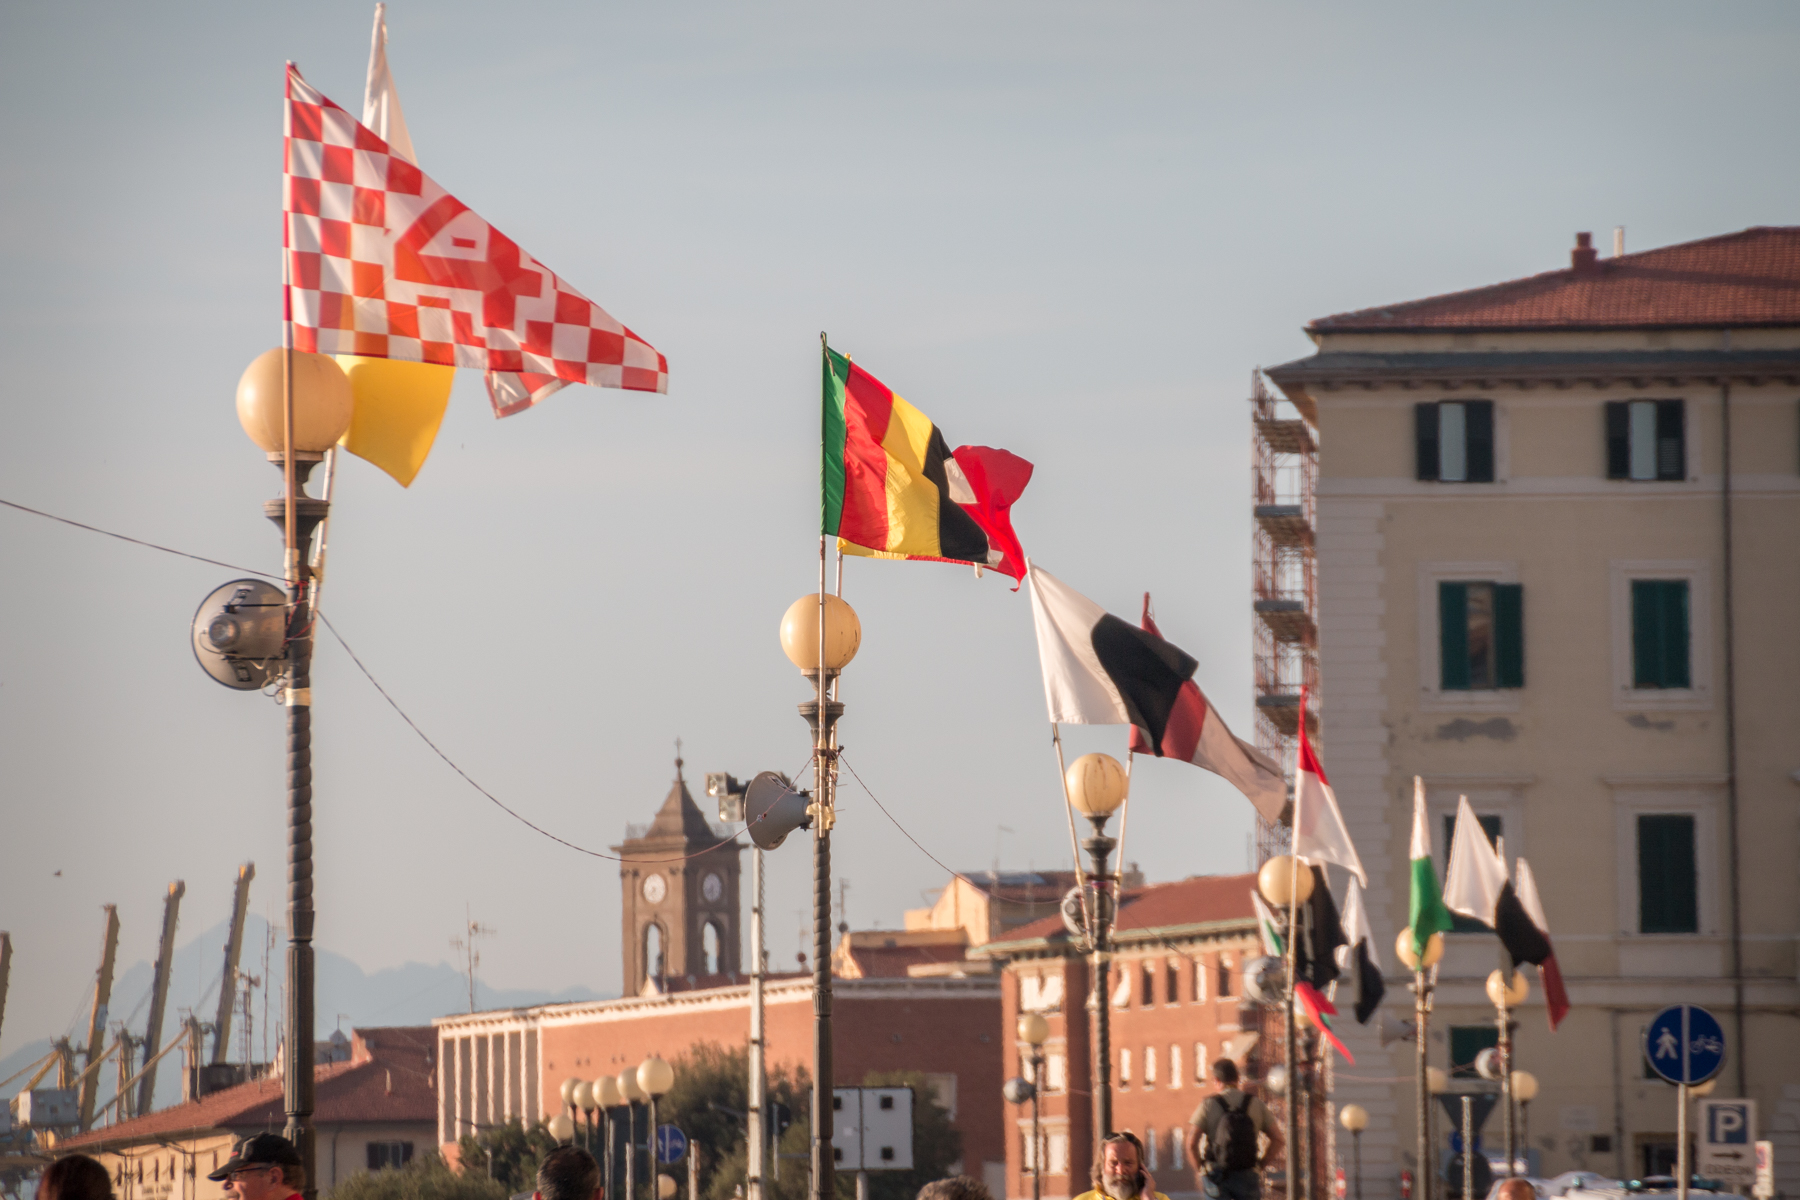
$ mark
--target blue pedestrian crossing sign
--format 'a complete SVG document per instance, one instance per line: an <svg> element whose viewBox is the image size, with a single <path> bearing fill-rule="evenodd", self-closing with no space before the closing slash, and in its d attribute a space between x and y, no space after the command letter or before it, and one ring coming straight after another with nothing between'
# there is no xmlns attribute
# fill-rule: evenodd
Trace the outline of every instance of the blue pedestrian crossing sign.
<svg viewBox="0 0 1800 1200"><path fill-rule="evenodd" d="M1645 1030L1643 1049L1645 1060L1656 1074L1670 1083L1692 1085L1703 1083L1718 1073L1725 1061L1725 1040L1721 1025L1709 1011L1698 1006L1684 1004L1669 1007L1658 1013Z"/></svg>
<svg viewBox="0 0 1800 1200"><path fill-rule="evenodd" d="M678 1162L684 1157L688 1149L688 1139L681 1129L671 1124L662 1124L657 1127L655 1140L657 1160L659 1164L668 1165Z"/></svg>

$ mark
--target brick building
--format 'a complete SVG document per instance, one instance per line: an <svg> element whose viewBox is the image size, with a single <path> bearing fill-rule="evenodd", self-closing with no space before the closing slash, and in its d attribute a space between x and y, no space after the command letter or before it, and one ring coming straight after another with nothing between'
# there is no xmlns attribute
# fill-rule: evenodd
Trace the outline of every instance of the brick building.
<svg viewBox="0 0 1800 1200"><path fill-rule="evenodd" d="M315 1108L317 1187L322 1194L356 1172L400 1165L431 1149L437 1111L435 1041L429 1027L354 1029L348 1059L317 1066ZM280 1132L285 1124L283 1086L280 1075L271 1075L135 1118L57 1141L56 1154L83 1152L98 1159L111 1174L117 1200L224 1200L224 1186L205 1177L228 1158L235 1139L263 1132Z"/></svg>
<svg viewBox="0 0 1800 1200"><path fill-rule="evenodd" d="M450 1159L463 1132L516 1119L528 1124L556 1113L563 1079L612 1076L654 1054L674 1062L695 1045L746 1046L750 1022L750 983L740 971L739 842L721 845L681 779L679 759L676 778L653 823L629 835L620 850L625 979L632 994L616 1000L556 1004L443 1017L435 1021L440 1056L437 1137ZM963 1137L963 1170L997 1179L1004 1163L1000 988L997 978L961 968L963 939L913 935L920 945L886 946L908 934L849 935L834 960L834 1083L860 1086L869 1072L906 1069L924 1072ZM766 1058L770 1072L812 1065L813 1012L810 976L768 975L765 986Z"/></svg>
<svg viewBox="0 0 1800 1200"><path fill-rule="evenodd" d="M1243 1060L1256 1044L1257 1009L1244 1007L1240 972L1243 961L1261 952L1250 897L1253 875L1203 877L1125 891L1116 923L1110 1004L1114 1083L1113 1125L1142 1137L1159 1189L1174 1196L1195 1190L1182 1145L1188 1119L1205 1094L1207 1067L1220 1056ZM1092 1021L1086 1017L1091 968L1057 916L1027 925L970 952L1001 964L1002 1028L1008 1032L1003 1075L1030 1077L1028 1049L1011 1035L1021 1011L1038 1011L1050 1021L1041 1104L1044 1196L1053 1200L1086 1191L1092 1159ZM1032 1158L1029 1106L1006 1113L1006 1196L1030 1195Z"/></svg>

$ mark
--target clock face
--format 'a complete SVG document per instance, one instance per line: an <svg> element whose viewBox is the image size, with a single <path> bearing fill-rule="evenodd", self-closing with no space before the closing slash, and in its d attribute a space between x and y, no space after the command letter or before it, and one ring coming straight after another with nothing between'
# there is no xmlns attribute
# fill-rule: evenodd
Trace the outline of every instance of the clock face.
<svg viewBox="0 0 1800 1200"><path fill-rule="evenodd" d="M719 875L715 873L709 873L704 878L702 884L702 895L707 902L714 903L719 901L723 893L723 883Z"/></svg>
<svg viewBox="0 0 1800 1200"><path fill-rule="evenodd" d="M642 886L642 892L645 899L651 903L660 903L665 897L667 888L665 879L659 874L653 874L644 879Z"/></svg>

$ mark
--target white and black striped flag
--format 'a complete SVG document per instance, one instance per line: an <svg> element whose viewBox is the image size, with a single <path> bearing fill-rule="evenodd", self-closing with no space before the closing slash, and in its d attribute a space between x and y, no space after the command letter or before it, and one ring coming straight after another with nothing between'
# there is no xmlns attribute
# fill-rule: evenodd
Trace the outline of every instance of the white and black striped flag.
<svg viewBox="0 0 1800 1200"><path fill-rule="evenodd" d="M1493 928L1515 963L1541 964L1553 954L1548 936L1529 916L1508 876L1506 865L1477 819L1465 795L1459 801L1442 901L1450 910L1479 921Z"/></svg>

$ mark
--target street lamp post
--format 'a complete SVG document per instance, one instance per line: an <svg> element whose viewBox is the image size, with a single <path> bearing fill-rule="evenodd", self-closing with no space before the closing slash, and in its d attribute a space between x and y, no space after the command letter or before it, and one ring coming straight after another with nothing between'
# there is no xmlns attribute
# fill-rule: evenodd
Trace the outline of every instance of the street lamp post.
<svg viewBox="0 0 1800 1200"><path fill-rule="evenodd" d="M637 1147L635 1131L636 1102L648 1099L638 1083L638 1070L628 1069L617 1076L616 1083L627 1109L627 1124L625 1176L625 1200L636 1200L636 1181Z"/></svg>
<svg viewBox="0 0 1800 1200"><path fill-rule="evenodd" d="M1260 895L1278 912L1284 913L1286 919L1284 1001L1284 1068L1288 1087L1285 1108L1284 1171L1288 1200L1296 1200L1300 1194L1296 1186L1299 1176L1299 1107L1305 1094L1298 1061L1295 985L1297 980L1297 944L1299 940L1298 908L1310 899L1314 884L1312 870L1293 855L1281 855L1267 860L1259 870L1257 884ZM1311 1196L1311 1163L1309 1155L1306 1195Z"/></svg>
<svg viewBox="0 0 1800 1200"><path fill-rule="evenodd" d="M1516 1153L1512 1087L1511 1035L1513 1024L1508 1011L1522 1004L1529 994L1529 984L1522 972L1511 970L1509 962L1508 971L1496 970L1489 974L1486 984L1487 995L1496 1008L1498 1073L1502 1088L1503 1144L1506 1156L1506 1177L1511 1178L1516 1175L1515 1158Z"/></svg>
<svg viewBox="0 0 1800 1200"><path fill-rule="evenodd" d="M813 822L813 931L814 1049L811 1140L812 1200L832 1200L835 1196L832 1091L834 1084L832 1057L831 904L830 836L836 818L834 805L837 759L837 724L844 707L834 696L841 671L855 656L861 641L860 623L853 609L839 597L825 593L825 540L820 538L820 591L796 600L785 613L779 630L783 651L814 685L815 700L798 705L814 736L814 799L808 810Z"/></svg>
<svg viewBox="0 0 1800 1200"><path fill-rule="evenodd" d="M580 1114L578 1119L583 1137L584 1147L591 1150L592 1140L592 1115L595 1103L592 1082L584 1080L577 1082L572 1094L572 1105Z"/></svg>
<svg viewBox="0 0 1800 1200"><path fill-rule="evenodd" d="M1026 1061L1032 1071L1030 1081L1016 1078L1008 1082L1004 1091L1008 1100L1016 1104L1028 1098L1031 1104L1031 1144L1032 1200L1041 1200L1041 1184L1043 1149L1040 1116L1040 1098L1042 1087L1043 1045L1050 1033L1048 1021L1040 1014L1028 1012L1020 1015L1017 1022L1017 1036L1029 1048Z"/></svg>
<svg viewBox="0 0 1800 1200"><path fill-rule="evenodd" d="M573 1138L575 1130L574 1123L566 1113L560 1111L545 1124L548 1131L559 1144L569 1143Z"/></svg>
<svg viewBox="0 0 1800 1200"><path fill-rule="evenodd" d="M1354 1200L1362 1200L1362 1183L1360 1153L1360 1139L1369 1122L1369 1114L1361 1105L1347 1104L1340 1110L1339 1121L1343 1128L1352 1134L1353 1142L1353 1182Z"/></svg>
<svg viewBox="0 0 1800 1200"><path fill-rule="evenodd" d="M331 357L278 348L261 354L243 373L237 389L237 412L244 430L283 472L283 496L264 503L263 512L282 530L287 588L285 685L288 848L286 1003L285 1007L284 1134L301 1156L305 1200L318 1195L314 1126L314 1023L315 983L312 842L311 698L312 592L316 582L306 552L316 528L329 512L328 501L305 495L304 484L311 471L348 428L355 407L348 378Z"/></svg>
<svg viewBox="0 0 1800 1200"><path fill-rule="evenodd" d="M1117 843L1104 833L1108 819L1125 801L1128 785L1127 773L1117 760L1103 753L1089 753L1078 758L1065 770L1064 783L1068 803L1091 823L1094 833L1081 843L1091 858L1088 937L1092 962L1090 995L1096 1016L1094 1109L1092 1145L1093 1162L1100 1162L1103 1140L1112 1133L1112 1085L1110 1031L1110 934L1116 911L1117 882L1107 860Z"/></svg>
<svg viewBox="0 0 1800 1200"><path fill-rule="evenodd" d="M609 1191L614 1187L613 1176L615 1165L612 1109L624 1102L616 1080L613 1076L602 1076L592 1081L592 1089L598 1116L599 1133L603 1141L603 1163L605 1186Z"/></svg>
<svg viewBox="0 0 1800 1200"><path fill-rule="evenodd" d="M1528 1108L1531 1101L1537 1094L1539 1086L1538 1081L1534 1075L1525 1070L1516 1070L1509 1073L1513 1100L1517 1103L1519 1110L1519 1130L1518 1139L1527 1160L1527 1174L1530 1174L1529 1155L1530 1148L1528 1120Z"/></svg>
<svg viewBox="0 0 1800 1200"><path fill-rule="evenodd" d="M673 1085L674 1073L670 1064L659 1056L653 1055L640 1064L636 1073L639 1087L647 1099L649 1119L647 1140L649 1144L650 1156L649 1168L652 1175L660 1177L657 1150L658 1125L657 1106L658 1098L667 1093Z"/></svg>
<svg viewBox="0 0 1800 1200"><path fill-rule="evenodd" d="M1434 931L1425 944L1423 955L1415 954L1411 927L1401 929L1396 939L1396 955L1414 974L1415 1013L1416 1157L1417 1194L1413 1200L1431 1200L1432 1179L1435 1175L1434 1148L1431 1136L1431 1095L1442 1088L1434 1087L1428 1060L1428 1034L1435 967L1443 955L1444 943L1442 934Z"/></svg>

